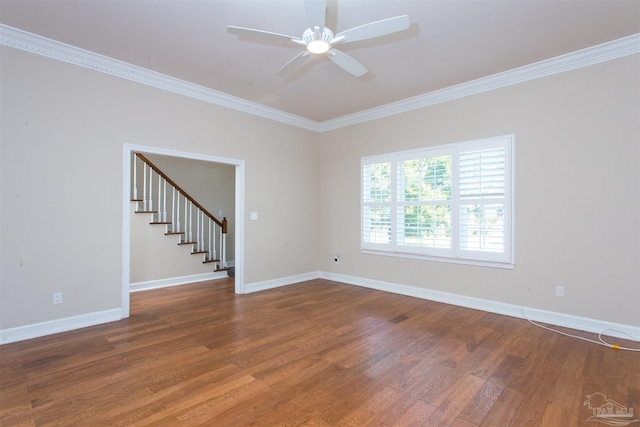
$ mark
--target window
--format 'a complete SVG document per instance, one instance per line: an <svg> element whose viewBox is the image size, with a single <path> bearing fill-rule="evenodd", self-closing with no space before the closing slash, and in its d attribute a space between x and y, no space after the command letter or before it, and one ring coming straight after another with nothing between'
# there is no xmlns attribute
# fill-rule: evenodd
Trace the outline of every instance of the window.
<svg viewBox="0 0 640 427"><path fill-rule="evenodd" d="M363 252L414 257L475 264L508 267L513 266L512 240L513 236L512 171L513 135L511 135L403 152L398 152L363 158L361 166L362 218L361 245Z"/></svg>

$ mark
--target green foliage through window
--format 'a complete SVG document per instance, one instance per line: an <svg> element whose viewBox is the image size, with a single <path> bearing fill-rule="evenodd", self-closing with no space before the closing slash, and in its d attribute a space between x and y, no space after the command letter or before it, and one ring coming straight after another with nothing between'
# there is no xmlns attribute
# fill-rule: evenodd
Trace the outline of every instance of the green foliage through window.
<svg viewBox="0 0 640 427"><path fill-rule="evenodd" d="M403 176L403 197L404 201L449 200L451 197L451 156L440 156L434 157L406 160L399 163L399 169Z"/></svg>

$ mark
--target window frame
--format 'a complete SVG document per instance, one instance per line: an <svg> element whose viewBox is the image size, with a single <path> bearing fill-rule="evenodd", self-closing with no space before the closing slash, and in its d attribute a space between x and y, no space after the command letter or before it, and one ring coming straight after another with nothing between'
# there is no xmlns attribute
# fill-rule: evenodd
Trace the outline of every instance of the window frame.
<svg viewBox="0 0 640 427"><path fill-rule="evenodd" d="M514 243L515 220L514 215L514 143L515 138L512 134L410 150L386 153L361 158L360 182L360 237L361 253L475 265L504 268L513 268L515 264ZM399 161L433 158L443 155L451 155L450 248L443 248L420 246L408 246L398 244L398 226L399 208L407 204L407 201L399 201L399 192L405 189L399 187ZM461 249L461 207L465 204L460 195L460 156L465 153L481 150L490 150L495 148L504 148L504 195L489 197L479 196L474 199L481 205L503 204L504 229L503 251ZM365 200L365 170L368 166L382 163L389 163L391 167L391 201L378 203ZM369 208L383 205L390 206L390 243L376 243L365 241L366 228L365 211ZM433 202L421 202L428 205Z"/></svg>

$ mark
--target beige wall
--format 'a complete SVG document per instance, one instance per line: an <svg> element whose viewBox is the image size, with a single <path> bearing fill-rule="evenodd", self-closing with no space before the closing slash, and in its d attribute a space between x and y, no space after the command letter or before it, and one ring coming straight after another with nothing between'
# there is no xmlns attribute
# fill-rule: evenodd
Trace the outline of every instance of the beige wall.
<svg viewBox="0 0 640 427"><path fill-rule="evenodd" d="M245 209L259 211L259 221L245 221L245 282L249 283L289 276L317 270L317 228L307 226L318 223L318 197L317 136L311 132L217 106L2 46L1 98L2 102L1 153L1 193L2 213L1 236L0 330L120 307L121 289L123 143L130 143L245 161ZM53 292L63 292L64 303L52 306Z"/></svg>
<svg viewBox="0 0 640 427"><path fill-rule="evenodd" d="M245 280L247 284L317 271L335 272L636 326L640 325L638 310L640 273L640 164L638 55L326 133L314 133L4 47L2 51L1 203L2 211L1 237L0 330L119 307L121 286L123 146L125 142L245 161ZM359 252L359 160L364 155L515 133L516 217L516 268L508 270L366 255ZM555 284L565 285L567 297L561 299L552 295ZM63 305L51 305L53 291L64 293ZM333 265L332 257L335 250L342 253L340 266ZM249 221L250 211L258 211L259 221Z"/></svg>
<svg viewBox="0 0 640 427"><path fill-rule="evenodd" d="M321 183L323 244L321 270L434 290L640 327L640 261L639 204L640 116L639 59L637 55L581 69L334 131L323 135L321 146ZM500 135L515 133L515 268L511 270L360 254L359 249L359 170L361 156ZM566 296L562 299L555 296L555 285L564 285ZM337 249L342 255L339 266L333 263L332 255Z"/></svg>

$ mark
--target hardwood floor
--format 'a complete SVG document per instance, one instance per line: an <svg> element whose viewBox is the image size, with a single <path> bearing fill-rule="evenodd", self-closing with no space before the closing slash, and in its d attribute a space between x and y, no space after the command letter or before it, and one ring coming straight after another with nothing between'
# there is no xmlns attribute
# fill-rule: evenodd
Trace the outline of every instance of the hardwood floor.
<svg viewBox="0 0 640 427"><path fill-rule="evenodd" d="M593 426L602 424L587 420L594 412L583 404L589 395L600 391L619 404L640 414L640 353L618 351L545 331L523 320L322 280L317 280L248 295L234 295L232 279L134 293L131 297L131 317L122 321L7 345L0 346L0 426L195 426L485 426ZM618 341L630 347L638 343Z"/></svg>

